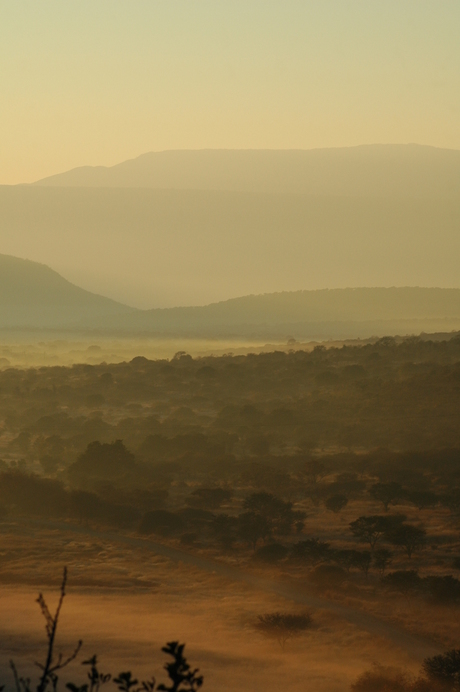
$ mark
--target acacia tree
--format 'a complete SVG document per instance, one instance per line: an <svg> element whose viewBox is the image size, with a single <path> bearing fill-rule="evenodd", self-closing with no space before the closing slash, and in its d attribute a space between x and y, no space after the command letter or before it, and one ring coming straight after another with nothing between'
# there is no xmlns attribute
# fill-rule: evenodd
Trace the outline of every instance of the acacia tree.
<svg viewBox="0 0 460 692"><path fill-rule="evenodd" d="M392 528L387 534L387 539L394 545L404 547L407 555L410 559L415 551L422 548L426 543L426 532L423 528L407 524L402 524L398 527Z"/></svg>
<svg viewBox="0 0 460 692"><path fill-rule="evenodd" d="M403 515L394 515L389 517L379 515L361 516L349 525L353 535L361 541L369 543L372 552L380 539L387 534L390 530L399 526L405 518Z"/></svg>
<svg viewBox="0 0 460 692"><path fill-rule="evenodd" d="M379 483L372 485L369 491L370 495L375 499L382 502L385 512L388 511L389 504L395 502L403 496L404 491L400 484L396 482L390 482L388 483Z"/></svg>
<svg viewBox="0 0 460 692"><path fill-rule="evenodd" d="M293 506L291 502L287 502L270 493L264 492L258 492L250 495L244 502L244 508L249 512L260 517L266 522L269 534L274 534L285 535L291 532L293 525L298 525L305 517L305 513L293 510Z"/></svg>
<svg viewBox="0 0 460 692"><path fill-rule="evenodd" d="M237 532L240 538L249 543L254 551L259 540L265 540L269 534L270 527L266 519L262 516L254 512L249 511L241 514L238 518Z"/></svg>

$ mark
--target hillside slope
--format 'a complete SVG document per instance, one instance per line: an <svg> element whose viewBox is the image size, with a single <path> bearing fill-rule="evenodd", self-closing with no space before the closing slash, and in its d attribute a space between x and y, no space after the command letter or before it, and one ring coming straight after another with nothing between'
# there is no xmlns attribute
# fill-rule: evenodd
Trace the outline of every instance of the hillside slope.
<svg viewBox="0 0 460 692"><path fill-rule="evenodd" d="M109 299L86 291L72 284L47 266L31 261L0 254L0 327L54 328L76 327L82 325L97 326L99 318L124 317L135 310Z"/></svg>
<svg viewBox="0 0 460 692"><path fill-rule="evenodd" d="M194 150L151 152L110 167L81 167L37 181L34 185L45 186L84 187L146 187L158 189L185 189L307 194L314 195L342 196L460 198L460 151L410 144L406 145L371 145L341 148L305 150Z"/></svg>
<svg viewBox="0 0 460 692"><path fill-rule="evenodd" d="M137 310L84 290L72 284L47 266L10 256L0 255L0 328L42 328L82 330L88 329L127 335L141 333L160 336L253 337L270 337L283 339L290 334L302 338L328 337L336 338L430 331L460 329L460 289L418 288L362 288L288 292L246 296L199 307L186 307L146 310Z"/></svg>
<svg viewBox="0 0 460 692"><path fill-rule="evenodd" d="M121 320L112 316L102 323L110 328L161 334L191 336L250 336L282 338L290 334L300 338L328 338L369 337L373 335L417 333L424 331L436 331L460 329L460 289L449 289L410 287L394 288L366 288L302 291L246 296L199 307L187 307L138 311Z"/></svg>

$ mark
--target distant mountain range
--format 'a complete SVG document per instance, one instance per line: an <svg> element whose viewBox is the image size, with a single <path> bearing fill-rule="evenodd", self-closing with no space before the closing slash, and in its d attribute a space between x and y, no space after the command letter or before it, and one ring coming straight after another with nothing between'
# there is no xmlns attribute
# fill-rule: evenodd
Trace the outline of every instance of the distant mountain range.
<svg viewBox="0 0 460 692"><path fill-rule="evenodd" d="M326 338L369 337L373 335L402 334L460 328L460 289L418 288L367 288L288 292L241 297L205 306L147 310L138 310L84 290L72 284L47 266L14 257L0 255L0 328L75 330L93 330L109 333L168 336L288 338Z"/></svg>
<svg viewBox="0 0 460 692"><path fill-rule="evenodd" d="M460 247L460 152L415 145L374 145L370 146L304 151L170 151L148 154L110 168L86 167L55 176L32 185L0 186L0 253L27 258L50 265L71 281L91 291L140 308L203 305L220 302L232 296L348 286L458 286Z"/></svg>
<svg viewBox="0 0 460 692"><path fill-rule="evenodd" d="M128 187L185 190L216 190L337 196L372 197L460 198L460 151L411 144L405 145L390 145L386 144L311 150L194 150L151 152L111 167L81 167L37 181L34 185L73 187Z"/></svg>

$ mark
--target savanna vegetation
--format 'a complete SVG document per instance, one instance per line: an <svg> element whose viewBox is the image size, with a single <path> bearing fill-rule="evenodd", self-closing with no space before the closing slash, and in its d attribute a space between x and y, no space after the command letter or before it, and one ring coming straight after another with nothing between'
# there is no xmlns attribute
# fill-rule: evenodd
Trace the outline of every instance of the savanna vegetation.
<svg viewBox="0 0 460 692"><path fill-rule="evenodd" d="M410 337L399 343L389 337L367 345L250 355L194 358L180 351L171 361L138 358L126 363L0 371L0 506L3 540L19 525L60 530L71 526L138 537L228 564L238 564L238 569L287 581L295 589L366 612L435 641L440 651L455 649L460 591L460 340L456 336L442 342ZM252 628L278 639L283 647L313 628L316 619L303 609L293 612L278 610L254 614ZM355 692L376 689L429 689L417 680L379 669L356 681ZM8 582L15 551L5 552L0 567L0 580ZM378 686L376 679L392 676L403 688ZM423 680L434 678L425 668Z"/></svg>

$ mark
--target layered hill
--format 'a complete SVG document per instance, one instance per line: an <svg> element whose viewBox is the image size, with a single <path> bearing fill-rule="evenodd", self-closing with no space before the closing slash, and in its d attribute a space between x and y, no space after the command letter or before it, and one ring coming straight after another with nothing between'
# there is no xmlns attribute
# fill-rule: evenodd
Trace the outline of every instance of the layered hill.
<svg viewBox="0 0 460 692"><path fill-rule="evenodd" d="M375 197L460 198L460 151L409 144L405 145L369 145L353 147L306 150L186 150L151 152L111 167L81 167L37 181L34 185L70 187L142 187L161 189L216 190L337 196Z"/></svg>
<svg viewBox="0 0 460 692"><path fill-rule="evenodd" d="M291 336L302 339L347 338L417 333L460 329L460 289L405 287L393 288L358 288L288 292L246 296L199 307L187 307L137 311L123 318L109 318L103 323L109 328L169 335L219 337L249 337L282 339Z"/></svg>
<svg viewBox="0 0 460 692"><path fill-rule="evenodd" d="M0 255L0 328L18 327L23 328L54 328L59 329L72 327L77 328L97 325L100 319L122 319L134 310L103 296L96 295L74 285L45 265L11 256Z"/></svg>
<svg viewBox="0 0 460 692"><path fill-rule="evenodd" d="M363 288L286 292L262 295L250 295L204 306L146 310L137 310L77 287L45 265L9 256L0 255L0 328L87 330L128 335L140 333L159 336L208 337L262 337L283 339L291 335L297 338L341 338L427 331L441 331L445 329L460 329L460 289L418 288Z"/></svg>

